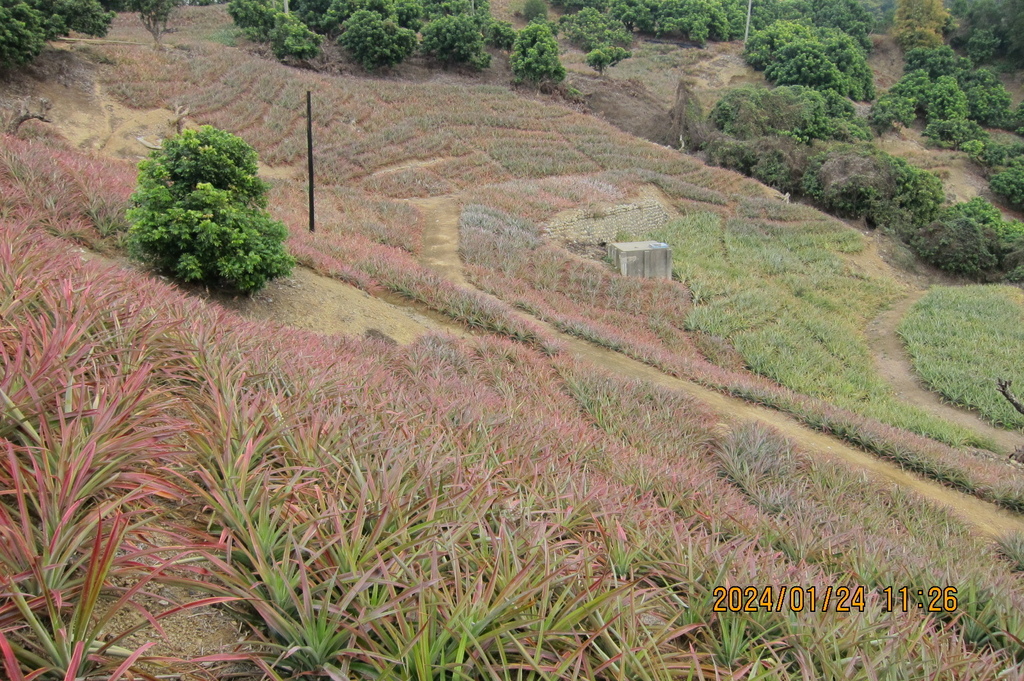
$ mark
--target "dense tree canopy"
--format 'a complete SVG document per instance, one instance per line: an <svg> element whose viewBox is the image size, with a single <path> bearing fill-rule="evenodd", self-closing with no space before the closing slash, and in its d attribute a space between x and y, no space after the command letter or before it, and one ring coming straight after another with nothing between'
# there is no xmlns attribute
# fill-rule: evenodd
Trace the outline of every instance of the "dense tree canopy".
<svg viewBox="0 0 1024 681"><path fill-rule="evenodd" d="M459 63L472 65L478 68L486 68L490 63L490 56L484 49L484 38L474 18L469 15L462 14L438 17L427 24L423 31L422 50L449 65Z"/></svg>
<svg viewBox="0 0 1024 681"><path fill-rule="evenodd" d="M868 36L875 22L874 18L859 0L810 0L810 15L814 24L820 27L834 28L845 33L855 40L864 50L871 50L872 44Z"/></svg>
<svg viewBox="0 0 1024 681"><path fill-rule="evenodd" d="M771 89L754 86L743 86L729 91L716 105L709 118L718 129L741 140L748 140L768 135L786 136L807 144L814 140L841 140L866 139L868 135L861 122L857 121L852 105L845 99L828 90L824 93L802 86L782 86Z"/></svg>
<svg viewBox="0 0 1024 681"><path fill-rule="evenodd" d="M265 210L267 185L257 177L257 155L253 148L234 135L205 125L198 130L188 130L167 141L140 164L139 182L128 217L132 223L129 238L135 252L159 267L186 281L199 281L215 284L226 283L245 292L260 289L268 279L289 274L294 261L282 246L287 234L284 225L271 219Z"/></svg>
<svg viewBox="0 0 1024 681"><path fill-rule="evenodd" d="M905 235L934 220L945 198L940 179L933 174L911 165L899 157L895 157L869 146L837 145L813 158L804 179L804 190L825 209L843 217L856 218L865 217L870 224L888 226Z"/></svg>
<svg viewBox="0 0 1024 681"><path fill-rule="evenodd" d="M518 32L510 58L510 65L514 74L519 81L528 81L535 84L545 81L561 82L565 77L565 69L559 59L559 46L547 24L532 23Z"/></svg>
<svg viewBox="0 0 1024 681"><path fill-rule="evenodd" d="M831 90L855 100L871 100L875 95L873 76L867 64L865 51L854 39L839 30L828 28L813 28L794 21L779 21L751 36L746 47L745 58L754 68L763 69L768 80L780 85L802 85L821 90Z"/></svg>
<svg viewBox="0 0 1024 681"><path fill-rule="evenodd" d="M339 39L339 43L348 50L356 61L369 70L398 64L413 52L417 43L416 33L409 29L401 27L395 17L384 17L379 13L365 9L357 11L343 23L344 32Z"/></svg>
<svg viewBox="0 0 1024 681"><path fill-rule="evenodd" d="M1005 57L1018 67L1024 66L1024 0L975 0L964 4L962 21L965 27L961 35L956 36L957 42L966 48L969 55L978 63L991 59Z"/></svg>
<svg viewBox="0 0 1024 681"><path fill-rule="evenodd" d="M94 36L105 35L114 16L113 12L108 11L96 0L0 0L0 67L27 63L39 55L46 41L68 35L72 30Z"/></svg>
<svg viewBox="0 0 1024 681"><path fill-rule="evenodd" d="M21 64L31 61L41 52L45 42L45 35L42 18L39 13L21 0L0 0L0 66Z"/></svg>
<svg viewBox="0 0 1024 681"><path fill-rule="evenodd" d="M942 34L950 15L943 6L942 0L897 0L893 34L899 45L905 49L920 47L939 47L943 41Z"/></svg>
<svg viewBox="0 0 1024 681"><path fill-rule="evenodd" d="M585 8L574 14L563 16L559 22L562 32L572 43L587 53L601 46L614 45L626 46L632 42L632 36L626 29L623 23L609 14L604 13L592 8Z"/></svg>

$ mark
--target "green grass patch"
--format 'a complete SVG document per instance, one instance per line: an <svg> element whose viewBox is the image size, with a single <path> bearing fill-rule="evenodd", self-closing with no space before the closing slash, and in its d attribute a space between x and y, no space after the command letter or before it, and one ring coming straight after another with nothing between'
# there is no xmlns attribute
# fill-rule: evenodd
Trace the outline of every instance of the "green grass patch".
<svg viewBox="0 0 1024 681"><path fill-rule="evenodd" d="M962 287L935 287L911 309L897 329L904 340L917 372L930 387L952 403L978 410L985 419L998 426L1018 429L1024 427L1024 418L996 391L996 378L1013 380L1019 393L1024 391L1024 360L1020 354L1024 344L1024 294L1015 287L978 285Z"/></svg>
<svg viewBox="0 0 1024 681"><path fill-rule="evenodd" d="M876 372L862 328L900 293L894 280L867 276L850 267L842 255L863 250L862 235L832 220L805 220L786 223L746 219L725 220L714 213L693 213L650 235L673 246L675 272L693 291L694 307L687 319L687 329L729 339L751 369L800 393L815 396L863 415L955 445L990 446L983 438L899 401L890 387Z"/></svg>

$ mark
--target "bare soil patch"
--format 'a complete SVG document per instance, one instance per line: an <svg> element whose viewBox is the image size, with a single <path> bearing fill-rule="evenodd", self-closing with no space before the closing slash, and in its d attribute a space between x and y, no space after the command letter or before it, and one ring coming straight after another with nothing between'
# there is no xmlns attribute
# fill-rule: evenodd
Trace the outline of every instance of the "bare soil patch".
<svg viewBox="0 0 1024 681"><path fill-rule="evenodd" d="M443 325L419 312L387 302L340 281L320 275L304 267L296 267L290 277L270 282L267 287L253 296L238 295L210 292L211 300L248 318L283 324L324 334L337 335L386 337L400 344L409 344L424 334L455 331L454 325Z"/></svg>
<svg viewBox="0 0 1024 681"><path fill-rule="evenodd" d="M586 103L591 112L603 118L625 132L667 146L678 145L678 139L673 140L671 132L672 124L668 108L637 80L621 80L573 73L571 77L570 84L581 92Z"/></svg>
<svg viewBox="0 0 1024 681"><path fill-rule="evenodd" d="M868 54L867 62L874 75L874 85L879 93L886 91L902 77L904 69L904 62L903 53L890 35L886 34L882 35L877 34L870 37L873 43L873 50Z"/></svg>
<svg viewBox="0 0 1024 681"><path fill-rule="evenodd" d="M462 205L454 198L449 196L442 196L423 199L414 199L409 201L422 210L425 216L425 223L422 254L420 260L422 264L433 269L441 274L447 279L461 286L470 286L463 275L459 250L459 239L458 222Z"/></svg>

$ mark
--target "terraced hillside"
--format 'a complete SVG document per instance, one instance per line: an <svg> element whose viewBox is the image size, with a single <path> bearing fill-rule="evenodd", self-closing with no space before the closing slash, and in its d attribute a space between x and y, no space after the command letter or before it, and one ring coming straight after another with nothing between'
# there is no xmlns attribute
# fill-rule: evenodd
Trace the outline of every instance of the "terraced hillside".
<svg viewBox="0 0 1024 681"><path fill-rule="evenodd" d="M1001 456L962 445L999 448L980 434L904 404L873 367L864 327L907 287L872 254L864 235L810 208L783 203L760 184L626 134L553 98L447 73L425 81L328 75L289 68L218 41L232 33L222 7L186 8L169 50L102 42L43 57L72 65L80 115L95 113L95 134L63 138L84 119L27 125L0 145L0 393L5 403L0 468L0 657L9 678L101 678L177 674L187 678L474 679L888 678L987 679L1021 676L1024 473ZM147 116L188 107L188 125L211 124L238 133L257 148L272 186L271 211L291 228L288 246L305 268L252 299L175 286L123 262L124 213L135 179L130 139L162 136L149 118L136 124L100 115L109 99ZM564 209L600 212L639 195L656 196L671 219L659 237L677 241L679 282L633 281L545 236L543 225ZM314 91L319 213L317 233L305 232L302 107L306 89ZM142 42L135 17L120 16L110 39ZM761 342L763 365L743 359Z"/></svg>

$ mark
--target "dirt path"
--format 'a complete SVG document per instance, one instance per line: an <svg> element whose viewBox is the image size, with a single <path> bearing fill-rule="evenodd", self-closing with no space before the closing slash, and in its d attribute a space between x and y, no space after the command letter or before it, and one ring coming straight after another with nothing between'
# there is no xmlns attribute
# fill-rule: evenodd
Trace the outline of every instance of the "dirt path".
<svg viewBox="0 0 1024 681"><path fill-rule="evenodd" d="M604 369L629 378L643 380L688 394L705 403L725 421L757 420L778 429L810 454L837 459L876 478L915 491L922 497L951 511L981 534L993 537L1012 531L1024 531L1024 517L1006 511L970 495L958 492L852 447L832 437L808 428L785 414L721 394L694 383L669 376L654 368L618 353L561 333L548 326L551 332L565 342L568 351ZM425 249L420 261L464 287L473 288L464 277L458 251L458 229L459 203L454 197L436 197L415 202L426 213Z"/></svg>
<svg viewBox="0 0 1024 681"><path fill-rule="evenodd" d="M1024 445L1024 438L1020 434L997 428L985 421L974 412L959 408L942 400L938 394L928 389L914 371L911 359L896 331L897 326L912 306L926 294L926 290L919 290L912 293L894 306L874 319L867 327L867 338L878 373L891 384L900 399L924 410L933 415L972 430L993 440L1006 454Z"/></svg>
<svg viewBox="0 0 1024 681"><path fill-rule="evenodd" d="M460 204L455 198L447 196L422 199L413 199L408 201L422 210L425 216L425 226L421 259L422 264L435 270L449 280L462 286L470 286L463 273L459 253L459 242L458 221L460 213Z"/></svg>

